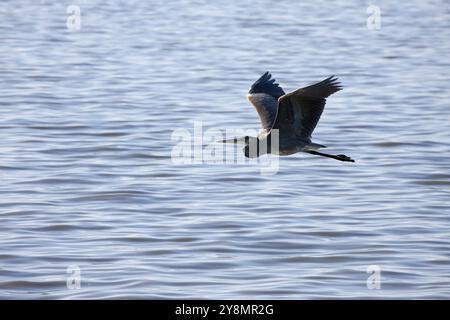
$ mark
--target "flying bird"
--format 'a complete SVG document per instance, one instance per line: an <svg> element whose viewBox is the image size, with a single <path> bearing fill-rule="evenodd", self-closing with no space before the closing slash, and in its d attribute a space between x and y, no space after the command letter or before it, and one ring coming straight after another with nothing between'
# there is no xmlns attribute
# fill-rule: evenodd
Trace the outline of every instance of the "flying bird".
<svg viewBox="0 0 450 320"><path fill-rule="evenodd" d="M324 109L327 97L343 88L334 75L322 81L286 94L269 72L266 72L252 85L248 93L247 98L255 108L261 120L262 130L256 138L248 136L221 141L225 143L242 143L246 145L243 150L246 158L255 158L266 153L273 153L284 156L300 152L331 158L341 161L354 162L350 157L342 154L334 155L317 151L326 146L311 142L311 136L317 124ZM278 148L272 148L273 140L276 131L278 135Z"/></svg>

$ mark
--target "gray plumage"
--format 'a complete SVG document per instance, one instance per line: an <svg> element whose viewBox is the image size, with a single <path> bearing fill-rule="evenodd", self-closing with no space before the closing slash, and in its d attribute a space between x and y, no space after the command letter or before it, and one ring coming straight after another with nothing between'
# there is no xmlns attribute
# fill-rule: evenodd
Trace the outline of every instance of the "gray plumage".
<svg viewBox="0 0 450 320"><path fill-rule="evenodd" d="M277 153L281 155L288 155L299 152L305 152L331 158L342 161L355 162L351 158L344 155L332 155L316 151L325 146L311 142L311 136L318 122L326 104L326 98L332 94L342 89L342 87L334 75L318 83L299 89L287 94L283 90L267 71L251 86L247 97L255 108L260 118L263 131L256 137L245 137L237 139L226 140L222 142L245 143L244 152L245 156L252 158L257 157L264 153ZM279 150L271 150L271 136L274 129L278 129L279 139ZM267 143L268 149L260 150L260 143Z"/></svg>

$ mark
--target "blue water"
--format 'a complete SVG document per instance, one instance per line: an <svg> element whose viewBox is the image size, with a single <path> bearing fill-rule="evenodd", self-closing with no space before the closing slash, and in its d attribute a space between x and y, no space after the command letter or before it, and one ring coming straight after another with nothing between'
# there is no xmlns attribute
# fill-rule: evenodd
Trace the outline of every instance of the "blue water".
<svg viewBox="0 0 450 320"><path fill-rule="evenodd" d="M0 299L137 298L292 298L450 298L450 54L450 5L448 1L373 1L382 9L380 30L367 28L367 3L359 1L203 1L199 0L149 1L21 1L1 1L0 7ZM249 85L268 69L287 92L336 74L346 88L329 99L313 140L326 145L331 153L344 153L357 160L355 164L302 154L281 158L277 175L261 174L261 163L177 164L171 160L173 130L185 129L193 133L195 120L208 129L259 129L259 118L245 98ZM68 30L66 9L73 3L81 8L80 30ZM368 289L369 265L379 266L381 289ZM75 265L80 286L66 285ZM237 159L244 157L238 148Z"/></svg>

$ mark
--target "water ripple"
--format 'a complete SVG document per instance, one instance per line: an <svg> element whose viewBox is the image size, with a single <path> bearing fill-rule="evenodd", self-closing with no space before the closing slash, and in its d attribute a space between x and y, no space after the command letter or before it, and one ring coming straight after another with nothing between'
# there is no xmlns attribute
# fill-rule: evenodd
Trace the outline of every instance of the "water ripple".
<svg viewBox="0 0 450 320"><path fill-rule="evenodd" d="M94 1L81 1L82 28L72 33L65 26L66 3L55 1L26 1L18 6L11 1L0 2L1 49L0 126L0 266L0 298L13 299L235 298L267 299L330 298L450 298L450 201L449 65L449 40L450 20L446 2L383 3L381 30L369 30L366 26L366 4L355 1L339 1L331 6L325 1L252 2L175 0L158 3L132 0ZM346 153L357 160L353 165L301 154L280 159L277 175L261 175L262 163L174 164L171 158L173 129L187 130L194 137L194 121L202 121L204 129L259 129L259 119L244 97L251 83L266 70L270 70L287 92L336 73L344 85L344 90L330 97L313 139L328 146L329 152ZM381 290L367 289L367 267L375 264L381 268ZM67 279L78 267L81 273L81 289L67 289ZM239 146L236 160L244 160Z"/></svg>

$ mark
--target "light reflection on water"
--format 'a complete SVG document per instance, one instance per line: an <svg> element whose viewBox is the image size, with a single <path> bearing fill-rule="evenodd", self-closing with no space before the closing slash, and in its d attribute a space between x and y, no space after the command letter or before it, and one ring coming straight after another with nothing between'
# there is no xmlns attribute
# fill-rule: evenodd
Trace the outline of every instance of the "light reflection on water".
<svg viewBox="0 0 450 320"><path fill-rule="evenodd" d="M366 29L366 5L356 1L340 1L331 8L329 2L249 2L179 0L175 1L81 1L82 23L79 32L68 32L65 23L67 2L4 1L0 5L0 80L0 155L0 298L8 298L400 298L448 298L450 293L449 152L449 60L450 10L446 1L414 1L405 7L392 1L381 1L382 23L380 31ZM331 151L352 156L358 162L349 164L303 154L280 159L280 169L276 176L261 175L259 165L197 164L174 165L170 159L173 129L183 128L193 131L193 121L201 121L209 128L259 128L258 118L244 97L249 85L268 69L287 92L336 73L346 88L331 97L315 133L315 141L327 145ZM368 265L379 265L382 270L382 290L367 290ZM66 289L66 268L77 264L81 270L81 290Z"/></svg>

